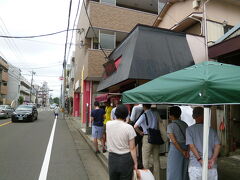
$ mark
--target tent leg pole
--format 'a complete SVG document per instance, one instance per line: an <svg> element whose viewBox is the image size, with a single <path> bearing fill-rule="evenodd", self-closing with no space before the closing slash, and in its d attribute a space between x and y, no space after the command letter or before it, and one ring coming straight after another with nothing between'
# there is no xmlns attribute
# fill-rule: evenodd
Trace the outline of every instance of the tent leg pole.
<svg viewBox="0 0 240 180"><path fill-rule="evenodd" d="M202 180L207 180L208 178L208 151L209 131L211 115L210 114L210 108L206 108L205 106L204 111L204 121L203 138L203 158L202 175Z"/></svg>

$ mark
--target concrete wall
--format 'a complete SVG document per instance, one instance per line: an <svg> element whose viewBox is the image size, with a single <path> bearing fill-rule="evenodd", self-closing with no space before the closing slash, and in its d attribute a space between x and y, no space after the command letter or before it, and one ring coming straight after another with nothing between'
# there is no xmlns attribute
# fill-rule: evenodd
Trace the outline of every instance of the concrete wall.
<svg viewBox="0 0 240 180"><path fill-rule="evenodd" d="M208 20L210 20L222 23L224 21L225 21L230 25L234 26L240 22L240 9L239 11L240 6L236 3L237 4L231 3L235 1L217 0L211 0L207 5L207 12ZM182 2L177 2L172 5L163 18L159 25L159 27L165 28L169 29L177 23L181 21L189 15L194 12L203 12L202 8L196 9L192 9L192 4L193 0L186 0Z"/></svg>
<svg viewBox="0 0 240 180"><path fill-rule="evenodd" d="M156 14L147 13L140 11L135 10L126 8L104 4L103 4L96 2L90 1L89 6L89 8L90 18L93 26L96 27L107 29L115 30L124 32L128 32L131 31L134 26L138 23L142 24L151 25L153 24L157 16Z"/></svg>

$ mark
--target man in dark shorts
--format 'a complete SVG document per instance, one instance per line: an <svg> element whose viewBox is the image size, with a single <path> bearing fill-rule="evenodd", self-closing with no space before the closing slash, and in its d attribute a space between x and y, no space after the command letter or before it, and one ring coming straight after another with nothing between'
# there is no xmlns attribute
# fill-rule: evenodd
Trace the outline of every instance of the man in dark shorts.
<svg viewBox="0 0 240 180"><path fill-rule="evenodd" d="M101 140L103 146L103 137L102 139L103 133L103 124L105 111L103 109L99 108L99 102L95 101L94 104L95 109L93 111L92 109L91 115L91 119L93 123L92 128L92 136L94 139L94 143L96 150L96 154L99 153L100 153L98 146L98 139Z"/></svg>

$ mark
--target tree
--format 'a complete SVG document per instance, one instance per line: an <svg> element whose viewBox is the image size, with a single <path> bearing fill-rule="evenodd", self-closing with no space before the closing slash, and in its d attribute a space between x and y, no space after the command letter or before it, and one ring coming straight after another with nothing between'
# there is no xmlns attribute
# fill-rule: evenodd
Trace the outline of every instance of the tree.
<svg viewBox="0 0 240 180"><path fill-rule="evenodd" d="M21 104L19 105L23 104L24 99L23 96L19 96L18 100L18 104Z"/></svg>
<svg viewBox="0 0 240 180"><path fill-rule="evenodd" d="M54 103L59 104L59 99L60 98L56 97L53 99Z"/></svg>

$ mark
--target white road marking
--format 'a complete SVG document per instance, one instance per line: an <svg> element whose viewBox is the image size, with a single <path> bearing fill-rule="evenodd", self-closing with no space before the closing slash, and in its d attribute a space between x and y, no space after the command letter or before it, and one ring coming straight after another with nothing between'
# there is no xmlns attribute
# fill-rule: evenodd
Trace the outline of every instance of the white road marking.
<svg viewBox="0 0 240 180"><path fill-rule="evenodd" d="M51 133L48 144L44 159L41 170L39 177L39 179L37 180L46 180L47 178L48 169L51 155L52 148L54 137L56 126L57 120L57 116L54 121L53 127Z"/></svg>

